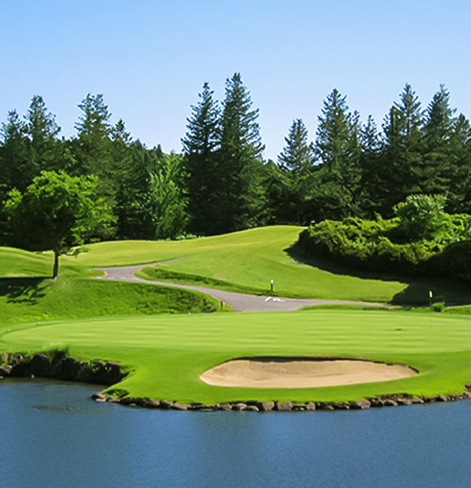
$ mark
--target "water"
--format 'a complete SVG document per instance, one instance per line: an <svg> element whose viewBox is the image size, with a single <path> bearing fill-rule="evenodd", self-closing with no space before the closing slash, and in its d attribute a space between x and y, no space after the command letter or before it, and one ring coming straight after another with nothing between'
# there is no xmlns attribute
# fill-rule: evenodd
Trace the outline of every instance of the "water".
<svg viewBox="0 0 471 488"><path fill-rule="evenodd" d="M110 404L98 404L88 399L96 387L39 381L4 381L0 381L0 486L16 488L31 487L68 487L164 486L168 484L178 487L346 487L408 487L426 486L467 487L471 482L471 400L454 403L355 411L283 413L224 412L206 413L132 409Z"/></svg>

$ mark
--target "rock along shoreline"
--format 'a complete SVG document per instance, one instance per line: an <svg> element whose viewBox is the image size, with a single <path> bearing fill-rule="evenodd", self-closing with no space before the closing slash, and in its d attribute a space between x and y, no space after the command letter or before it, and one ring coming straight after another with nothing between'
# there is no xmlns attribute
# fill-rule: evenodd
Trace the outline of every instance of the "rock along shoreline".
<svg viewBox="0 0 471 488"><path fill-rule="evenodd" d="M97 392L92 395L92 399L101 403L116 403L124 406L166 410L211 412L218 411L244 411L265 412L276 411L280 412L309 411L362 410L373 408L377 408L464 400L471 398L471 387L465 385L465 391L459 394L439 395L428 397L413 397L407 394L397 394L380 396L356 401L342 402L316 402L312 401L304 402L278 401L247 401L223 402L209 405L198 403L185 404L163 399L159 400L147 398L125 396L125 391L120 392L121 397L116 397ZM37 377L110 386L118 383L130 373L118 363L112 362L104 362L100 360L86 361L77 360L67 355L66 351L53 351L53 352L30 355L4 353L0 355L0 379L7 377Z"/></svg>

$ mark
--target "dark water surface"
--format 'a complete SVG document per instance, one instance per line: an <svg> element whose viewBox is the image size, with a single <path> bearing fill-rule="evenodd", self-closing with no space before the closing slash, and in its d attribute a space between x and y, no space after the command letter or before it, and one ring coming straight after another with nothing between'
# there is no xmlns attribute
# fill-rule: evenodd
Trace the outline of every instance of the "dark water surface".
<svg viewBox="0 0 471 488"><path fill-rule="evenodd" d="M471 487L471 400L454 403L355 411L282 413L224 412L206 413L131 409L109 404L97 404L88 398L97 387L54 382L1 380L0 385L0 486L16 488L31 487L153 487L169 485L179 487L361 487L419 487L424 486Z"/></svg>

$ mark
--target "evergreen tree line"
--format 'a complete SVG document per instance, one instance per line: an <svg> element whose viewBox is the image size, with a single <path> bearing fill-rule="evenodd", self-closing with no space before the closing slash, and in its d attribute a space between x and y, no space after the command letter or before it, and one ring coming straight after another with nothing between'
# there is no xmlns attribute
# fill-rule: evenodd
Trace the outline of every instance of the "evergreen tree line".
<svg viewBox="0 0 471 488"><path fill-rule="evenodd" d="M191 109L182 143L182 154L164 154L159 146L150 150L128 133L121 119L114 125L110 124L111 115L101 95L88 95L79 106L81 114L75 126L76 134L68 139L59 136L60 129L40 96L33 97L27 113L22 119L15 110L10 111L0 130L0 201L5 202L12 190L24 191L42 171L62 171L72 176L95 176L98 181L96 198L106 202L113 216L111 222L96 231L95 239L144 239L175 238L184 234L209 235L234 231L267 224L304 224L325 219L341 219L349 216L367 218L380 214L385 218L390 217L396 204L415 194L443 195L446 199L446 211L450 213L471 213L471 128L468 120L450 107L450 94L443 85L424 109L411 86L407 85L387 114L380 130L371 116L363 124L358 113L350 110L344 97L335 88L324 102L314 141L310 141L308 131L301 118L293 121L277 162L264 160L257 111L239 73L226 80L224 101L217 101L208 83L204 84L197 103ZM3 216L0 220L2 244L19 245L7 220Z"/></svg>

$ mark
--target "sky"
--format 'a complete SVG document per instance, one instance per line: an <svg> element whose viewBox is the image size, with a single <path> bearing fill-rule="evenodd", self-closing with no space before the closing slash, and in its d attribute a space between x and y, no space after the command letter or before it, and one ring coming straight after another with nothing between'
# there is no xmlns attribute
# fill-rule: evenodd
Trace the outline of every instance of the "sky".
<svg viewBox="0 0 471 488"><path fill-rule="evenodd" d="M254 108L259 108L259 119L266 157L275 160L285 145L285 138L294 119L301 118L309 130L310 139L315 140L318 117L327 96L335 87L344 95L351 110L358 110L364 122L371 114L379 126L407 83L411 84L425 108L442 83L449 89L452 106L471 119L471 2L467 0L396 0L392 2L377 0L236 0L40 0L0 0L0 122L5 122L9 110L16 109L21 116L26 115L32 96L41 94L61 129L61 135L68 138L75 134L74 126L81 113L78 105L89 94L102 94L115 122L122 118L129 132L149 148L160 144L165 152L180 151L192 105L196 104L204 82L208 82L221 102L224 98L225 81L238 71L251 95Z"/></svg>

